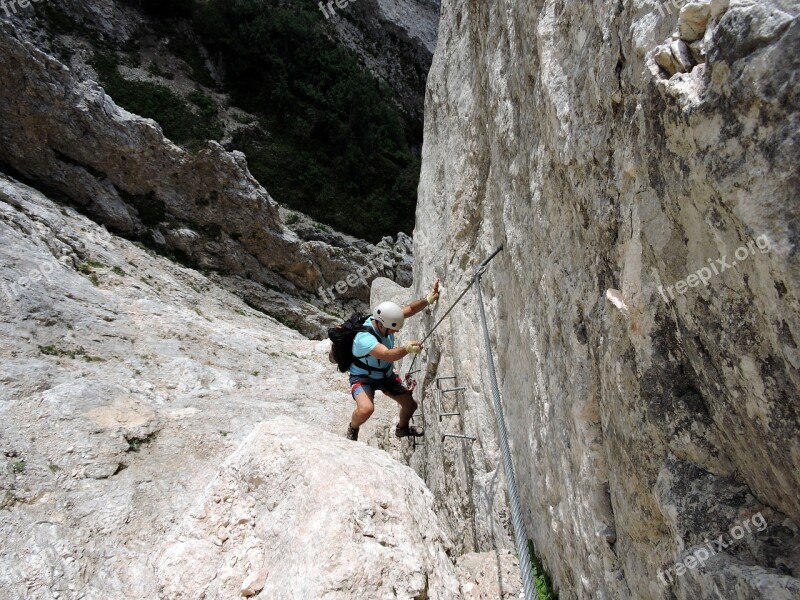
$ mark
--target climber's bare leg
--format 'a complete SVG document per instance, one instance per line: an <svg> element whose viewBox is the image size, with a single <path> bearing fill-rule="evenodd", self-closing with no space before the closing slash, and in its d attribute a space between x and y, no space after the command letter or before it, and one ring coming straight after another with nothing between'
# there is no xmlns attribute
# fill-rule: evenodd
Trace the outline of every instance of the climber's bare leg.
<svg viewBox="0 0 800 600"><path fill-rule="evenodd" d="M398 427L404 428L408 426L411 418L417 409L419 404L414 400L411 392L407 391L402 394L397 395L385 394L400 404L400 411Z"/></svg>
<svg viewBox="0 0 800 600"><path fill-rule="evenodd" d="M351 421L351 426L354 428L358 428L370 418L374 411L374 391L363 391L355 396L356 408L352 414Z"/></svg>

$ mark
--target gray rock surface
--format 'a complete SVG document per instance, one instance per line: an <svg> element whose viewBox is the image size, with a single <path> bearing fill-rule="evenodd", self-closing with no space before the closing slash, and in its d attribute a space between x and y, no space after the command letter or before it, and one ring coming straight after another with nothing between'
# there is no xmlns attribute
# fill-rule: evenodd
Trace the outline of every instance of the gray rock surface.
<svg viewBox="0 0 800 600"><path fill-rule="evenodd" d="M415 297L437 276L444 280L443 300L432 316L409 322L408 336L421 337L472 277L475 265L502 242L505 246L484 277L486 303L527 530L562 599L800 598L797 526L800 521L799 314L797 249L800 129L800 26L797 1L711 2L703 32L704 7L679 12L674 5L653 2L545 3L443 1L438 43L428 87L422 177L415 235ZM486 502L486 493L504 485L494 476L499 460L474 292L470 293L428 344L422 380L427 442L410 461L430 486L462 552L504 547L495 523L507 524L501 502ZM674 565L699 544L731 534L743 519L761 513L769 525L678 575ZM440 420L436 413L436 377L453 376L466 390L447 400L462 414ZM704 45L689 52L677 44L682 62L672 75L658 63L658 48L695 39ZM477 442L439 441L446 430L475 435ZM670 582L658 577L672 568Z"/></svg>
<svg viewBox="0 0 800 600"><path fill-rule="evenodd" d="M457 561L460 576L463 577L461 590L465 600L509 600L519 598L522 588L521 578L518 562L515 556L508 551L495 551L497 552L471 553L460 556Z"/></svg>
<svg viewBox="0 0 800 600"><path fill-rule="evenodd" d="M309 340L250 307L199 272L175 264L105 230L68 207L55 204L33 190L0 175L0 394L3 416L0 431L0 532L4 544L0 560L0 597L15 600L50 600L54 598L158 598L153 550L196 503L223 460L233 452L260 421L285 416L343 436L353 408L346 379L327 362L328 343ZM396 419L397 408L388 402L376 402L376 412L362 433L364 440L376 439Z"/></svg>
<svg viewBox="0 0 800 600"><path fill-rule="evenodd" d="M452 599L460 597L460 584L451 558L452 546L435 517L432 494L413 471L390 458L386 453L283 417L259 425L224 464L199 501L158 552L157 567L160 597L173 599L234 598L248 575L264 573L263 597L295 599L408 598Z"/></svg>

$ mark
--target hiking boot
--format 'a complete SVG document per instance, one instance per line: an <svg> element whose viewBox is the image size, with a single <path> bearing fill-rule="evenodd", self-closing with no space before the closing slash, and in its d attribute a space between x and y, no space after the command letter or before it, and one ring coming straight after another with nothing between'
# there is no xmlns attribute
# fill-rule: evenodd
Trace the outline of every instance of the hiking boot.
<svg viewBox="0 0 800 600"><path fill-rule="evenodd" d="M399 424L396 428L395 433L398 438L411 437L419 437L424 436L424 431L412 425L409 425L405 427L400 427Z"/></svg>
<svg viewBox="0 0 800 600"><path fill-rule="evenodd" d="M347 440L357 441L358 439L359 428L353 428L351 424L348 424L348 429L346 435Z"/></svg>

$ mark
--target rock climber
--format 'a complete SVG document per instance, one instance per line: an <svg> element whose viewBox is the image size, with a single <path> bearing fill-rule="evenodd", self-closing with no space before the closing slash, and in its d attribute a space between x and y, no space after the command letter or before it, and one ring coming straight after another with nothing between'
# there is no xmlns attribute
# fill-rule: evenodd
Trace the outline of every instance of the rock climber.
<svg viewBox="0 0 800 600"><path fill-rule="evenodd" d="M395 349L394 334L402 328L406 319L417 314L438 300L440 283L437 279L430 293L424 298L402 307L393 302L383 302L376 307L372 315L365 320L363 325L371 330L359 332L354 339L352 349L354 361L349 370L351 390L356 405L345 437L356 442L360 426L368 420L374 411L374 393L379 390L400 404L399 420L395 432L398 438L423 436L424 432L409 423L418 406L411 393L401 382L400 377L393 372L393 362L398 361L410 354L419 354L423 348L420 342L412 340Z"/></svg>

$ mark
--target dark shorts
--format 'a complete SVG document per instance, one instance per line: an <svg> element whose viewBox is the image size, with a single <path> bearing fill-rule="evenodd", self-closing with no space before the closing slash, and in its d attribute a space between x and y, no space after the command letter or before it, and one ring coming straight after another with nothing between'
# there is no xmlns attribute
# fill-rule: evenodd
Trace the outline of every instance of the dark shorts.
<svg viewBox="0 0 800 600"><path fill-rule="evenodd" d="M364 391L373 395L375 391L383 391L386 395L396 396L401 395L409 391L402 383L401 379L397 374L384 379L374 379L370 378L365 375L350 375L351 393L354 399L360 393Z"/></svg>

